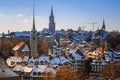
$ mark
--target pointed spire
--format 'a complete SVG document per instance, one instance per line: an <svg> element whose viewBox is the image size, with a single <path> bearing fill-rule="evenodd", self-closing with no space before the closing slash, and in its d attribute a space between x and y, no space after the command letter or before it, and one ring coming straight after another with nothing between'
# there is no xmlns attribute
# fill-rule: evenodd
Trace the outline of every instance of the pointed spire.
<svg viewBox="0 0 120 80"><path fill-rule="evenodd" d="M105 29L105 22L103 18L103 24L102 29L106 30Z"/></svg>
<svg viewBox="0 0 120 80"><path fill-rule="evenodd" d="M105 22L103 18L103 25L105 25Z"/></svg>
<svg viewBox="0 0 120 80"><path fill-rule="evenodd" d="M53 6L51 6L51 15L49 16L54 16L53 13Z"/></svg>
<svg viewBox="0 0 120 80"><path fill-rule="evenodd" d="M33 1L33 26L32 30L33 32L36 31L35 26L35 6Z"/></svg>
<svg viewBox="0 0 120 80"><path fill-rule="evenodd" d="M49 31L50 33L54 33L55 31L55 25L53 12L53 6L51 6L51 12L49 18Z"/></svg>

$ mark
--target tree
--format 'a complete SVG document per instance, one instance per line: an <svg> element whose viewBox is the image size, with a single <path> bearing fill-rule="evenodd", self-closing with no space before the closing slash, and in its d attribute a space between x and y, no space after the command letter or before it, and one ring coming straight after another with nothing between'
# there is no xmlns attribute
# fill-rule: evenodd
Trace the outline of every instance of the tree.
<svg viewBox="0 0 120 80"><path fill-rule="evenodd" d="M118 44L115 48L115 50L120 52L120 44Z"/></svg>
<svg viewBox="0 0 120 80"><path fill-rule="evenodd" d="M49 44L48 41L47 41L44 39L38 39L38 50L39 54L43 53L42 54L44 53L48 53Z"/></svg>
<svg viewBox="0 0 120 80"><path fill-rule="evenodd" d="M109 35L108 35L106 40L108 44L109 44L112 49L116 49L115 48L119 43L120 45L120 32L116 31L111 32Z"/></svg>
<svg viewBox="0 0 120 80"><path fill-rule="evenodd" d="M120 68L119 70L120 66L120 63L109 63L105 65L104 64L102 71L101 72L101 76L102 78L106 78L114 80L115 79L120 78L119 72L120 74Z"/></svg>
<svg viewBox="0 0 120 80"><path fill-rule="evenodd" d="M16 46L21 40L20 38L4 38L4 41L1 37L0 39L0 49L3 54L4 58L6 58L10 55L12 54L12 48Z"/></svg>
<svg viewBox="0 0 120 80"><path fill-rule="evenodd" d="M92 58L88 58L90 59L85 60L84 65L84 67L87 73L87 77L89 77L89 74L92 68L91 66Z"/></svg>
<svg viewBox="0 0 120 80"><path fill-rule="evenodd" d="M76 72L77 76L78 76L77 80L85 80L85 79L87 76L87 69L84 67L81 68L81 69Z"/></svg>
<svg viewBox="0 0 120 80"><path fill-rule="evenodd" d="M56 79L59 80L78 80L74 77L76 76L76 72L73 71L73 67L69 66L65 67L66 66L62 66L57 72L56 75Z"/></svg>

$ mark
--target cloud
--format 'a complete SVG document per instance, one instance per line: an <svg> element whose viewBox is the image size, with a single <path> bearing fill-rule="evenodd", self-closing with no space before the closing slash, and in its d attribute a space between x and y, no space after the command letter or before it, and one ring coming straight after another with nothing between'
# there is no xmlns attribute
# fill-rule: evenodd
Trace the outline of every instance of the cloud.
<svg viewBox="0 0 120 80"><path fill-rule="evenodd" d="M32 22L33 18L33 16L28 16L30 17L27 17L21 20L23 21L20 21L24 24L28 24ZM41 16L35 16L35 22L40 21L41 21Z"/></svg>
<svg viewBox="0 0 120 80"><path fill-rule="evenodd" d="M22 13L20 13L15 16L17 17L23 17L25 15Z"/></svg>
<svg viewBox="0 0 120 80"><path fill-rule="evenodd" d="M3 23L1 24L0 25L0 26L4 26L4 27L0 29L0 32L5 31L6 33L8 29L12 31L18 31L27 30L31 30L33 22L33 16L32 15L28 16L27 14L23 14L23 13L12 15L8 14L4 14L0 13L0 23ZM48 23L45 21L49 20L41 16L37 15L36 17L35 15L35 22L36 28L38 31L43 29L43 28L47 26Z"/></svg>
<svg viewBox="0 0 120 80"><path fill-rule="evenodd" d="M36 19L41 19L41 16L36 16L35 15Z"/></svg>
<svg viewBox="0 0 120 80"><path fill-rule="evenodd" d="M4 17L5 15L4 14L0 14L0 17Z"/></svg>
<svg viewBox="0 0 120 80"><path fill-rule="evenodd" d="M32 20L28 18L24 19L21 21L23 24L27 24L31 23Z"/></svg>
<svg viewBox="0 0 120 80"><path fill-rule="evenodd" d="M41 16L35 16L35 19L41 19ZM30 19L34 18L32 17L34 16L29 16Z"/></svg>

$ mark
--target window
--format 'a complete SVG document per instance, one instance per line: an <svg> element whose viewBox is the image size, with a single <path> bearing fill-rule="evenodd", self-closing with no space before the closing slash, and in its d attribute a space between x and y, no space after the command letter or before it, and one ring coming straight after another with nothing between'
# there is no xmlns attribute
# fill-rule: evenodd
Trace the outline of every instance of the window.
<svg viewBox="0 0 120 80"><path fill-rule="evenodd" d="M35 36L33 36L33 40L35 40Z"/></svg>
<svg viewBox="0 0 120 80"><path fill-rule="evenodd" d="M33 72L34 77L37 73L35 72Z"/></svg>
<svg viewBox="0 0 120 80"><path fill-rule="evenodd" d="M42 75L40 74L42 73L38 72L38 76Z"/></svg>
<svg viewBox="0 0 120 80"><path fill-rule="evenodd" d="M16 63L12 61L11 60L11 65L14 65Z"/></svg>

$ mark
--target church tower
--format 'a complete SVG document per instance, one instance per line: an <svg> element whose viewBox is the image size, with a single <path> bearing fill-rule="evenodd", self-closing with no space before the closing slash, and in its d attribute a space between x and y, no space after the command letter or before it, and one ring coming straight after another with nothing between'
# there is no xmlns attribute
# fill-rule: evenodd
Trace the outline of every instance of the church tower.
<svg viewBox="0 0 120 80"><path fill-rule="evenodd" d="M30 56L31 56L35 57L39 55L38 54L37 50L38 52L37 47L37 32L35 28L35 17L34 4L33 5L33 25L30 35L30 47L31 51Z"/></svg>
<svg viewBox="0 0 120 80"><path fill-rule="evenodd" d="M51 5L51 12L49 18L49 31L50 33L54 33L55 31L55 27L54 16L53 11L53 7Z"/></svg>
<svg viewBox="0 0 120 80"><path fill-rule="evenodd" d="M102 29L105 30L106 29L105 24L105 22L103 18L103 22Z"/></svg>

